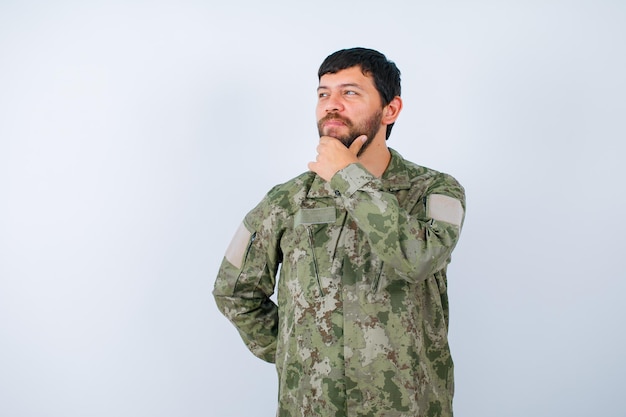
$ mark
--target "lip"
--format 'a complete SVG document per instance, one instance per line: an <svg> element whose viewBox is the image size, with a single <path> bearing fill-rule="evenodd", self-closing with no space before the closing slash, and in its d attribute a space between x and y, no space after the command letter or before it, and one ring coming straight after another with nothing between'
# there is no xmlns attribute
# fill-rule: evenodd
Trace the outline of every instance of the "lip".
<svg viewBox="0 0 626 417"><path fill-rule="evenodd" d="M324 127L329 127L346 126L346 124L342 121L338 119L332 119L325 122L324 123Z"/></svg>

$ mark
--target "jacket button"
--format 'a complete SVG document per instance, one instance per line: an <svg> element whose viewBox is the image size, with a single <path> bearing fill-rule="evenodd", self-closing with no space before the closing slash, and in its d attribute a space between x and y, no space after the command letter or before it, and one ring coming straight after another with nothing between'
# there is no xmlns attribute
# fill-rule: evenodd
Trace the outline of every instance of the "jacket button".
<svg viewBox="0 0 626 417"><path fill-rule="evenodd" d="M341 195L340 191L336 190L334 192L335 196L339 197Z"/></svg>

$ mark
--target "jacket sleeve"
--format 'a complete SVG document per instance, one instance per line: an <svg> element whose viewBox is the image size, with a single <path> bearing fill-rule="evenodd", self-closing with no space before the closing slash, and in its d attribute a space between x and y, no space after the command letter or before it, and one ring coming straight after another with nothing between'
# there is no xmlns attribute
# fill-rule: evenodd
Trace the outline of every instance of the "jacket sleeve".
<svg viewBox="0 0 626 417"><path fill-rule="evenodd" d="M414 282L424 279L445 267L458 240L464 219L465 207L465 196L463 187L453 178L447 174L437 173L429 182L424 192L414 193L414 201L406 202L402 208L394 193L389 190L383 190L381 181L370 173L358 162L339 171L331 180L331 187L341 196L348 211L367 238L373 250L384 263L395 270L399 277Z"/></svg>
<svg viewBox="0 0 626 417"><path fill-rule="evenodd" d="M274 291L276 275L281 258L274 226L276 215L271 213L267 198L246 216L230 244L222 261L214 286L213 295L220 311L234 324L243 340L251 352L263 360L273 363L275 358L278 323L278 310L276 305L270 298Z"/></svg>

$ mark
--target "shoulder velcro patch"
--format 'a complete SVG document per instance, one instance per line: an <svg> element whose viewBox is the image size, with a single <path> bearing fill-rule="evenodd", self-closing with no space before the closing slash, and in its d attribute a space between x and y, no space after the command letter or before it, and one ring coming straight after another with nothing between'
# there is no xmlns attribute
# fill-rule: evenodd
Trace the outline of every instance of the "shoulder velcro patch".
<svg viewBox="0 0 626 417"><path fill-rule="evenodd" d="M252 233L246 227L242 221L226 251L225 258L233 265L237 268L240 269L242 265L244 258Z"/></svg>
<svg viewBox="0 0 626 417"><path fill-rule="evenodd" d="M441 194L430 194L427 199L427 216L435 220L445 222L460 227L463 220L464 211L461 203L459 200L449 196Z"/></svg>

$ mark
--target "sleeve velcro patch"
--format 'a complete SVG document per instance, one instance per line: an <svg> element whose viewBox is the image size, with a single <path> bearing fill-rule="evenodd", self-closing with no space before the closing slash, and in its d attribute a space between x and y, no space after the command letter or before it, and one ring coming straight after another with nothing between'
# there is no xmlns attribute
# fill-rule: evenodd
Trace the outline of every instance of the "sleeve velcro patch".
<svg viewBox="0 0 626 417"><path fill-rule="evenodd" d="M435 220L452 224L459 227L461 226L463 219L464 211L461 203L459 200L449 196L440 194L433 194L428 196L427 205L427 216Z"/></svg>
<svg viewBox="0 0 626 417"><path fill-rule="evenodd" d="M242 222L236 232L226 251L225 258L233 265L237 268L240 269L242 265L244 258L252 233L246 227Z"/></svg>

